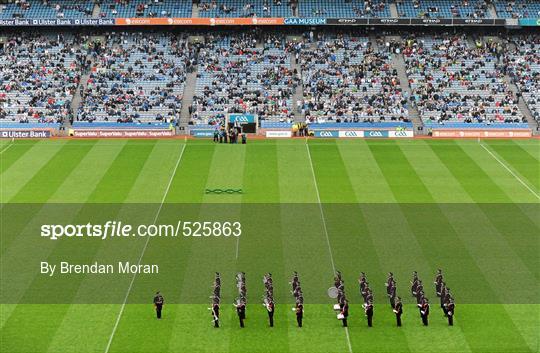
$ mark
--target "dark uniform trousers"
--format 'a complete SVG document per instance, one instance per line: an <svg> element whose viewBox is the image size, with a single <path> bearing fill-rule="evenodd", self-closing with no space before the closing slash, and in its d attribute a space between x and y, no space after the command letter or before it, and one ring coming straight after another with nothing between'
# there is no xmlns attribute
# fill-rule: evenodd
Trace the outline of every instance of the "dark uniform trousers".
<svg viewBox="0 0 540 353"><path fill-rule="evenodd" d="M368 324L368 327L372 327L373 311L373 309L368 309L366 312Z"/></svg>
<svg viewBox="0 0 540 353"><path fill-rule="evenodd" d="M398 312L395 312L396 318L396 322L398 327L401 327L402 325L401 317L403 312L402 307L402 306L401 302L399 302L394 306L394 310Z"/></svg>
<svg viewBox="0 0 540 353"><path fill-rule="evenodd" d="M302 327L303 313L297 313L296 315L298 326L298 327Z"/></svg>
<svg viewBox="0 0 540 353"><path fill-rule="evenodd" d="M273 327L274 325L274 311L272 310L273 311L268 311L268 314L270 327Z"/></svg>
<svg viewBox="0 0 540 353"><path fill-rule="evenodd" d="M242 328L244 328L245 311L245 309L239 309L238 312L239 320L241 329Z"/></svg>
<svg viewBox="0 0 540 353"><path fill-rule="evenodd" d="M422 322L424 326L428 326L428 320L429 310L429 306L425 306L420 309L421 319L422 317Z"/></svg>
<svg viewBox="0 0 540 353"><path fill-rule="evenodd" d="M161 319L162 315L162 310L163 304L156 304L156 310L157 318L160 319Z"/></svg>

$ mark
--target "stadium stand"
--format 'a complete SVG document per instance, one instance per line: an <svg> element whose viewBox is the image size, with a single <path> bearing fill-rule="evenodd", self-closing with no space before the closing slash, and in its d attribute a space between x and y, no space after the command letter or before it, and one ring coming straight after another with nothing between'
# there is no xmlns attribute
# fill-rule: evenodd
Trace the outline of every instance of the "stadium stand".
<svg viewBox="0 0 540 353"><path fill-rule="evenodd" d="M301 0L298 7L299 17L359 17L363 18L370 17L391 17L389 7L386 0L370 0L366 1L362 0L335 0L330 3L324 0Z"/></svg>
<svg viewBox="0 0 540 353"><path fill-rule="evenodd" d="M94 5L94 1L80 0L64 0L44 1L18 0L13 2L9 2L5 4L0 4L0 18L10 19L11 18L45 18L49 19L58 18L67 18L71 19L80 18L88 18L92 16Z"/></svg>
<svg viewBox="0 0 540 353"><path fill-rule="evenodd" d="M517 98L510 89L504 78L502 53L495 54L495 48L491 48L486 45L480 47L470 48L465 36L433 36L409 37L406 41L403 51L406 62L410 85L422 119L426 125L439 124L461 126L465 123L481 123L485 126L497 123L524 123L525 119L517 104Z"/></svg>
<svg viewBox="0 0 540 353"><path fill-rule="evenodd" d="M399 17L426 18L489 18L491 17L488 10L488 0L414 0L410 1L402 0L396 0Z"/></svg>
<svg viewBox="0 0 540 353"><path fill-rule="evenodd" d="M505 18L536 18L540 17L540 2L533 0L517 0L511 1L495 0L494 3L498 17Z"/></svg>
<svg viewBox="0 0 540 353"><path fill-rule="evenodd" d="M518 87L534 119L540 122L540 99L538 93L540 90L540 36L536 35L528 35L524 36L515 36L510 38L515 48L507 53L506 64L509 71L509 75Z"/></svg>
<svg viewBox="0 0 540 353"><path fill-rule="evenodd" d="M53 35L43 35L24 33L20 33L8 38L5 45L0 48L0 120L5 122L28 123L58 123L71 116L71 104L73 96L79 84L83 68L85 64L86 50L81 46L82 38L68 33Z"/></svg>
<svg viewBox="0 0 540 353"><path fill-rule="evenodd" d="M241 0L203 0L198 4L200 17L222 18L225 17L291 17L293 14L288 0L251 0L247 1Z"/></svg>
<svg viewBox="0 0 540 353"><path fill-rule="evenodd" d="M96 62L88 81L88 85L83 94L83 102L78 114L78 119L86 121L146 122L147 123L156 121L167 122L176 121L181 108L187 67L191 53L184 36L135 32L109 34L107 45L102 52L94 53Z"/></svg>
<svg viewBox="0 0 540 353"><path fill-rule="evenodd" d="M269 36L263 43L258 43L253 33L243 33L235 36L223 35L208 37L200 55L198 69L198 77L195 95L191 111L191 124L222 124L226 113L246 113L257 114L260 120L287 120L291 114L293 90L298 81L297 74L291 69L289 49L283 36L275 37Z"/></svg>
<svg viewBox="0 0 540 353"><path fill-rule="evenodd" d="M302 50L301 63L303 77L304 99L302 110L308 122L376 122L388 120L393 121L408 121L407 97L400 88L400 83L395 69L391 67L389 54L376 52L367 38L358 37L338 36L339 37L319 40L316 48Z"/></svg>
<svg viewBox="0 0 540 353"><path fill-rule="evenodd" d="M180 17L184 18L188 17L192 17L192 0L158 0L142 2L127 0L104 0L100 7L100 17L112 18L117 17L124 17L128 18L137 17Z"/></svg>

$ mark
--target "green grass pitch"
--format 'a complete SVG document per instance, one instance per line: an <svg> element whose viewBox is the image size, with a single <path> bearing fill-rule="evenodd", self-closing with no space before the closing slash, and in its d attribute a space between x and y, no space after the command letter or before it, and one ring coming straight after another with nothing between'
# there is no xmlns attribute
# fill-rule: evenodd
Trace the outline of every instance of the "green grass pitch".
<svg viewBox="0 0 540 353"><path fill-rule="evenodd" d="M216 145L207 140L24 140L0 141L1 257L0 352L344 352L538 352L540 339L540 140L254 140L245 145ZM177 220L241 220L244 232L240 238L146 238L99 240L95 239L40 239L36 229L45 222L79 223L89 219L96 221L123 219L133 222L152 223L157 214L157 224ZM161 271L156 275L78 275L50 278L39 273L39 261L101 262L122 260L136 263L143 253L141 263L158 263ZM352 302L348 331L336 318L325 290L332 285L333 266L344 273L348 296ZM438 267L442 268L457 302L455 326L447 326L431 284ZM411 271L417 270L426 284L426 292L432 304L429 327L424 327L408 291ZM235 292L234 272L247 272L248 302L246 328L240 330L232 304ZM384 283L387 271L393 271L405 306L402 328L397 328L385 295ZM376 297L374 328L367 328L356 281L360 271L366 272ZM207 309L214 271L223 273L222 328L214 329ZM288 281L293 270L299 271L306 303L304 328L296 327ZM261 304L263 273L273 272L277 304L275 328L268 328L265 310ZM156 289L162 290L166 301L163 320L157 321L150 302ZM207 194L204 190L220 188L242 189L242 194Z"/></svg>

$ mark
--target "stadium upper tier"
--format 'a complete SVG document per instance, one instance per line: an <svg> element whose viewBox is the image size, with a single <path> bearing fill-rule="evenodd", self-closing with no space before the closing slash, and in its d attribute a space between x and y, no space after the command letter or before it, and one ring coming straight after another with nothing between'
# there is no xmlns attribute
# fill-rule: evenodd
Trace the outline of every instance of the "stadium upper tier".
<svg viewBox="0 0 540 353"><path fill-rule="evenodd" d="M304 17L351 18L384 18L389 17L422 18L536 18L540 17L540 0L516 0L512 1L494 0L343 0L198 0L149 0L145 1L123 0L56 0L52 1L32 0L9 0L4 4L0 4L0 19L24 18L29 19L52 19L63 18L67 19L96 18L173 17L183 18L200 17L204 18L251 17Z"/></svg>
<svg viewBox="0 0 540 353"><path fill-rule="evenodd" d="M422 0L402 1L398 0L396 1L399 17L428 18L489 18L493 17L489 12L489 8L488 1L484 0L463 0L459 1L453 0Z"/></svg>
<svg viewBox="0 0 540 353"><path fill-rule="evenodd" d="M47 123L73 120L82 122L167 123L188 122L199 126L222 125L227 113L243 113L257 115L260 122L290 123L296 121L318 124L355 123L380 124L408 123L418 117L428 126L500 126L505 123L520 126L527 123L527 116L540 120L540 102L537 93L540 89L540 36L534 34L494 38L471 37L461 34L382 36L376 37L326 31L313 35L307 33L290 36L283 32L250 30L241 32L218 31L207 34L204 43L190 43L189 32L110 32L98 37L75 35L68 31L62 34L13 34L0 49L0 123ZM186 84L192 81L187 94Z"/></svg>

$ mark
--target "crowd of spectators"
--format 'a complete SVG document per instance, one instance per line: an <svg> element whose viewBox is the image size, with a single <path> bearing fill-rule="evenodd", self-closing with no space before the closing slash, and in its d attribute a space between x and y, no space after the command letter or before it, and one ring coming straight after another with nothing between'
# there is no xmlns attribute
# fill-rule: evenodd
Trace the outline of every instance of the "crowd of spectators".
<svg viewBox="0 0 540 353"><path fill-rule="evenodd" d="M8 3L9 4L0 5L2 17L23 18L70 18L91 17L95 5L95 1L83 0L42 0L38 1L26 0L15 0Z"/></svg>
<svg viewBox="0 0 540 353"><path fill-rule="evenodd" d="M388 120L397 121L408 121L407 96L402 91L396 69L391 66L389 53L375 50L371 42L366 38L339 36L333 39L324 38L318 41L316 49L303 50L301 57L302 76L304 91L304 100L302 106L302 111L308 122L371 122Z"/></svg>
<svg viewBox="0 0 540 353"><path fill-rule="evenodd" d="M226 35L208 36L204 45L200 50L196 91L192 106L190 110L192 124L223 124L224 114L231 113L245 113L258 115L260 120L290 121L292 113L292 96L299 79L299 74L291 69L290 47L286 45L283 35L276 37L269 35L259 43L254 31L236 35Z"/></svg>
<svg viewBox="0 0 540 353"><path fill-rule="evenodd" d="M298 6L300 17L355 17L359 17L363 18L370 17L390 17L389 5L387 0L335 0L330 4L325 0L300 0Z"/></svg>
<svg viewBox="0 0 540 353"><path fill-rule="evenodd" d="M469 18L474 19L491 17L489 13L490 0L401 0L396 0L398 15L401 17L434 18Z"/></svg>
<svg viewBox="0 0 540 353"><path fill-rule="evenodd" d="M45 123L60 122L71 117L71 103L81 78L81 74L86 64L86 50L82 45L83 39L79 36L67 35L44 35L32 33L20 33L7 38L4 46L0 48L0 118L4 121L27 123L41 122Z"/></svg>
<svg viewBox="0 0 540 353"><path fill-rule="evenodd" d="M508 18L540 18L540 2L536 0L513 0L509 1L505 0L495 0L494 4L496 8L497 14L499 17Z"/></svg>
<svg viewBox="0 0 540 353"><path fill-rule="evenodd" d="M479 41L474 46L469 43L464 36L446 35L442 36L416 37L412 36L407 39L403 48L409 80L420 115L425 122L435 122L442 124L452 121L471 123L480 123L521 122L525 120L518 106L518 99L515 93L511 91L504 75L503 50L498 43L483 43Z"/></svg>
<svg viewBox="0 0 540 353"><path fill-rule="evenodd" d="M94 63L86 87L82 94L82 103L78 115L78 120L88 121L99 120L123 122L164 122L177 123L180 114L187 71L193 62L193 51L184 35L164 34L153 34L137 32L108 34L106 45L94 53Z"/></svg>
<svg viewBox="0 0 540 353"><path fill-rule="evenodd" d="M508 73L513 82L517 85L533 117L540 122L540 35L523 35L521 36L514 36L510 38L512 47L506 56L505 67L508 67Z"/></svg>
<svg viewBox="0 0 540 353"><path fill-rule="evenodd" d="M199 12L201 17L288 17L292 16L291 0L250 0L246 1L240 0L203 0L198 3Z"/></svg>
<svg viewBox="0 0 540 353"><path fill-rule="evenodd" d="M373 40L366 37L328 32L287 39L284 32L251 30L240 33L210 32L200 45L189 44L188 33L146 32L109 32L96 38L69 33L59 34L16 33L6 38L5 45L0 46L0 120L14 122L60 122L72 118L74 108L79 107L74 118L80 121L101 121L139 123L157 122L178 123L181 115L186 79L189 72L196 72L193 101L186 108L191 124L223 125L227 113L254 114L261 120L287 122L301 119L307 123L348 122L409 121L411 106L415 106L424 122L430 124L448 124L452 122L493 124L498 123L518 123L526 121L518 102L521 96L535 119L540 120L540 36L526 35L473 41L464 34L412 35L385 45L383 40ZM393 56L402 54L405 60L405 72L412 95L403 90ZM80 93L80 104L72 100Z"/></svg>

